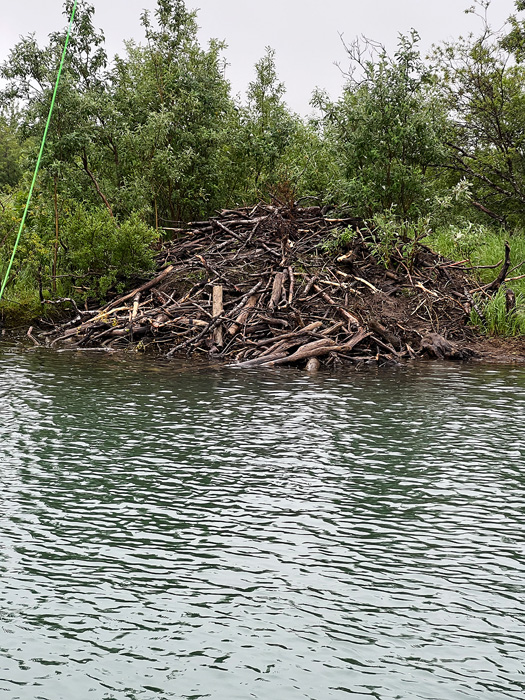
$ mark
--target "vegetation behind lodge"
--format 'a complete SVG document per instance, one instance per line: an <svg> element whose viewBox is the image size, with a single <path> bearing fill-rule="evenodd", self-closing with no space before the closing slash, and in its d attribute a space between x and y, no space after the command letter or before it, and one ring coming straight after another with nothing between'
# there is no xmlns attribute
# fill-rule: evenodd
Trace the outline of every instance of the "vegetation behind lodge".
<svg viewBox="0 0 525 700"><path fill-rule="evenodd" d="M143 43L127 42L125 52L109 62L103 36L93 23L94 7L80 0L39 179L0 312L7 321L40 316L56 307L42 303L67 297L87 306L95 305L155 276L161 246L181 243L192 229L185 224L261 201L280 207L319 207L333 219L359 219L375 264L394 274L410 264L415 248L424 246L476 270L480 287L473 299L471 323L490 333L525 335L525 2L520 0L503 30L491 30L489 2L474 5L473 35L436 47L429 58L422 57L416 30L401 36L393 56L367 40L347 45L348 71L342 95L334 101L319 89L311 97L316 116L304 119L286 107L284 86L278 79L275 54L269 47L254 69L254 78L243 101L234 98L224 73L223 44L217 40L202 48L197 38L197 16L180 0L158 0L154 14L142 13ZM65 33L60 30L41 47L32 35L19 41L0 70L3 83L0 100L0 273L6 270L20 222L50 102ZM351 246L347 225L332 227L319 248L341 257ZM504 263L508 263L495 295L481 289L499 276ZM72 0L65 0L64 14L71 13Z"/></svg>

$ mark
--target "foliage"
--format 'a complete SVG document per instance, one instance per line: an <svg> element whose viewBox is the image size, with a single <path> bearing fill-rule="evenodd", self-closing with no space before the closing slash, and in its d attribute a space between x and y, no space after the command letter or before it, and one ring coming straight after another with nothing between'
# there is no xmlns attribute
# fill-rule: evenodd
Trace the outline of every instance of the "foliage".
<svg viewBox="0 0 525 700"><path fill-rule="evenodd" d="M323 245L323 251L327 253L332 253L334 254L338 252L347 250L351 245L355 239L356 235L355 229L350 226L340 229L334 229L325 241Z"/></svg>
<svg viewBox="0 0 525 700"><path fill-rule="evenodd" d="M12 123L0 114L0 192L4 191L10 187L17 185L22 175L22 170L20 161L21 157L21 147L17 132L16 125Z"/></svg>
<svg viewBox="0 0 525 700"><path fill-rule="evenodd" d="M194 13L187 12L182 0L159 0L155 15L158 25L156 29L148 12L141 16L148 44L144 47L128 42L126 58L118 59L111 77L115 119L119 123L121 148L119 178L126 191L140 197L141 206L155 212L155 221L179 221L202 216L221 205L224 198L222 168L226 129L232 117L233 106L229 96L229 85L223 76L220 54L223 44L212 42L207 50L200 49L197 39L197 27Z"/></svg>
<svg viewBox="0 0 525 700"><path fill-rule="evenodd" d="M384 48L368 42L363 46L358 41L347 48L352 67L343 96L336 102L331 102L323 93L317 93L314 102L324 113L324 124L328 138L333 140L343 172L347 201L360 214L369 218L378 212L395 208L402 219L416 217L425 212L433 185L431 170L442 162L443 149L440 137L443 127L444 117L434 96L428 71L423 64L418 47L419 36L413 31L407 36L401 36L397 50L391 58Z"/></svg>
<svg viewBox="0 0 525 700"><path fill-rule="evenodd" d="M132 275L153 269L153 260L152 245L158 238L156 231L141 221L138 215L134 214L120 225L103 209L93 210L77 204L73 206L63 221L62 232L61 269L69 282L63 286L72 285L79 280L84 294L102 297L115 282L122 282Z"/></svg>
<svg viewBox="0 0 525 700"><path fill-rule="evenodd" d="M337 154L332 142L324 137L322 126L317 120L311 120L304 122L297 120L293 135L283 152L278 172L292 183L295 199L301 201L306 201L336 205L340 201L339 183L341 179L341 173L337 160Z"/></svg>
<svg viewBox="0 0 525 700"><path fill-rule="evenodd" d="M54 212L46 200L45 192L41 190L36 193L27 221L27 226L15 259L12 274L14 296L32 285L39 290L40 299L52 296L54 287L60 296L77 294L81 297L102 297L110 287L123 283L129 277L146 272L153 268L153 245L158 238L158 233L142 221L138 214L133 214L120 224L103 208L94 208L70 201L63 202L60 224L60 235L57 248L58 266L57 284L53 284L53 263L55 252ZM12 199L0 214L0 274L3 280L25 202L23 197Z"/></svg>
<svg viewBox="0 0 525 700"><path fill-rule="evenodd" d="M237 114L238 123L233 126L238 130L233 144L231 165L241 198L245 201L253 201L259 198L266 198L281 181L289 181L294 178L290 171L290 161L286 157L287 150L293 145L301 127L300 119L289 111L284 101L285 87L278 79L275 62L275 51L267 46L265 54L255 65L255 77L248 87L246 105L238 107Z"/></svg>
<svg viewBox="0 0 525 700"><path fill-rule="evenodd" d="M485 266L495 266L492 268L479 269L480 280L485 283L492 281L495 276L495 269L503 262L505 241L508 236L508 232L496 226L489 226L476 223L468 222L461 226L453 224L440 227L429 235L427 241L437 252L450 259L465 260L474 267ZM515 268L512 274L518 276L525 273L525 235L523 231L515 231L511 241L511 269ZM518 281L517 289L522 285L525 293L525 285L524 281Z"/></svg>
<svg viewBox="0 0 525 700"><path fill-rule="evenodd" d="M391 210L386 212L376 214L371 221L370 233L371 241L370 247L374 255L382 265L389 269L393 257L395 253L406 263L408 270L412 271L417 254L421 247L421 241L429 235L429 217L422 217L416 220L405 220L397 218Z"/></svg>
<svg viewBox="0 0 525 700"><path fill-rule="evenodd" d="M483 284L488 284L494 280L498 273L504 258L504 245L509 233L500 227L477 224L468 221L464 226L452 225L442 226L425 241L446 258L458 260L467 260L467 265L473 266L472 273ZM509 336L525 334L525 279L521 278L525 273L525 232L516 230L511 240L511 267L509 273L510 278L494 297L488 299L483 295L478 295L478 306L482 309L484 320L480 319L476 311L472 311L471 322L488 334ZM505 294L506 288L513 290L516 296L516 310L507 313Z"/></svg>
<svg viewBox="0 0 525 700"><path fill-rule="evenodd" d="M504 225L523 225L525 212L525 66L520 63L523 44L518 41L522 26L514 16L510 30L492 31L487 19L488 1L476 3L483 12L480 16L482 23L481 32L453 42L449 42L436 49L434 56L434 68L439 81L443 101L451 118L450 127L445 139L449 154L448 167L461 177L468 177L473 187L473 205ZM523 9L523 3L517 2L518 9Z"/></svg>

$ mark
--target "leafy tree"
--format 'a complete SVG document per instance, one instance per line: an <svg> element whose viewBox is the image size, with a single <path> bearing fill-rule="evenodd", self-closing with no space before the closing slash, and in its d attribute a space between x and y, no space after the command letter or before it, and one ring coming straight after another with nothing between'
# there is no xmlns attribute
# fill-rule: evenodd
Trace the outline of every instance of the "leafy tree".
<svg viewBox="0 0 525 700"><path fill-rule="evenodd" d="M275 63L275 51L267 46L265 54L255 65L255 78L248 86L246 107L240 111L243 145L241 157L248 171L247 181L253 186L252 197L264 195L283 178L282 163L284 152L291 143L297 131L299 122L298 118L290 113L284 101L285 86L278 78Z"/></svg>
<svg viewBox="0 0 525 700"><path fill-rule="evenodd" d="M482 29L480 34L446 44L436 50L434 60L442 89L442 95L451 116L452 127L446 138L446 144L449 150L449 168L459 176L467 178L471 183L474 205L497 221L511 224L524 223L525 211L525 66L521 63L523 56L523 25L513 16L509 31L494 32L489 25L486 14L490 3L485 0L476 4L481 11ZM517 7L520 11L525 5L518 1Z"/></svg>
<svg viewBox="0 0 525 700"><path fill-rule="evenodd" d="M409 35L400 37L398 48L393 57L389 56L384 48L368 41L364 45L356 41L346 48L352 65L343 95L337 102L332 102L322 93L316 92L313 103L323 111L326 136L333 140L343 175L341 186L349 204L358 212L365 216L371 216L377 212L394 208L397 214L403 218L417 216L426 210L432 191L434 169L442 163L443 149L440 141L445 119L432 90L431 76L422 61L418 47L419 36L414 30Z"/></svg>
<svg viewBox="0 0 525 700"><path fill-rule="evenodd" d="M0 115L0 192L8 187L13 187L18 183L22 174L21 164L20 166L21 148L16 127L13 122Z"/></svg>
<svg viewBox="0 0 525 700"><path fill-rule="evenodd" d="M155 211L157 221L178 221L203 215L218 205L222 197L220 163L225 136L225 125L229 120L233 106L229 96L229 85L223 76L220 54L223 45L213 41L206 51L198 45L195 13L187 11L182 0L158 0L155 16L158 27L154 26L148 11L141 16L148 44L144 47L129 43L126 57L117 61L112 77L114 103L123 134L123 183L134 193L142 192L143 205Z"/></svg>
<svg viewBox="0 0 525 700"><path fill-rule="evenodd" d="M83 199L89 191L111 209L99 183L96 172L97 157L96 153L103 121L101 108L105 100L105 72L107 57L103 46L104 40L103 34L95 30L92 20L94 8L85 1L81 0L78 6L54 113L47 141L43 169L51 169L54 175L61 174L60 180L66 184L69 192ZM0 68L0 75L7 81L7 86L0 95L4 101L21 107L21 128L25 136L35 136L35 144L39 144L46 120L57 71L65 39L65 31L51 33L48 45L43 48L39 47L33 35L21 40L12 50L8 59ZM72 10L73 0L65 0L64 13L68 18Z"/></svg>
<svg viewBox="0 0 525 700"><path fill-rule="evenodd" d="M501 40L501 47L514 56L517 62L522 63L525 61L525 20L521 19L515 14L509 17L508 21L509 29ZM515 0L516 11L521 12L525 11L525 0ZM484 5L488 10L489 3L485 2Z"/></svg>

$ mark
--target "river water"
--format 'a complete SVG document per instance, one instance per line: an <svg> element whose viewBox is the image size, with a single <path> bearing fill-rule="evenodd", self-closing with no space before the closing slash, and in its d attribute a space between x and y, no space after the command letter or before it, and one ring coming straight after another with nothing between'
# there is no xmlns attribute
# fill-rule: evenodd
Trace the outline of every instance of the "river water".
<svg viewBox="0 0 525 700"><path fill-rule="evenodd" d="M121 357L4 349L0 355L0 700L152 700L156 699L269 700L496 700L525 698L525 369L432 364L394 371L311 376L290 370L244 372L151 363Z"/></svg>

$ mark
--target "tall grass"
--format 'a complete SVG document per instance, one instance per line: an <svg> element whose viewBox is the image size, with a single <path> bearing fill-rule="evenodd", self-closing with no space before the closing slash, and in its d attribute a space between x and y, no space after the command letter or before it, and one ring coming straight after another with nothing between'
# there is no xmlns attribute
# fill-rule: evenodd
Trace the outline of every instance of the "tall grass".
<svg viewBox="0 0 525 700"><path fill-rule="evenodd" d="M509 241L511 249L511 264L508 276L511 278L525 275L525 231L518 231L509 236L509 232L477 224L470 223L463 226L451 225L440 227L426 238L424 243L445 257L456 261L467 260L466 266L480 268L472 271L481 284L488 284L497 277L504 254L505 240ZM484 316L484 322L474 310L470 321L489 335L513 336L525 335L525 278L507 281L492 299L479 298L478 302ZM505 288L512 289L516 296L516 308L506 312ZM482 266L495 266L490 269Z"/></svg>
<svg viewBox="0 0 525 700"><path fill-rule="evenodd" d="M525 294L519 293L516 294L516 307L507 312L506 304L505 289L500 289L493 298L484 303L482 309L484 318L482 319L474 309L471 313L471 323L479 328L488 335L509 337L525 335Z"/></svg>

